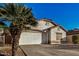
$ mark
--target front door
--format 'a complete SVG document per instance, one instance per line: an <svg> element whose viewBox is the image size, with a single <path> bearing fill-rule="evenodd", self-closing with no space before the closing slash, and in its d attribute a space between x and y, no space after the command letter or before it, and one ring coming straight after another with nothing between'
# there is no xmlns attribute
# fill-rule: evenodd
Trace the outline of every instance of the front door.
<svg viewBox="0 0 79 59"><path fill-rule="evenodd" d="M44 44L48 44L48 31L44 31L43 33L42 31L42 43Z"/></svg>

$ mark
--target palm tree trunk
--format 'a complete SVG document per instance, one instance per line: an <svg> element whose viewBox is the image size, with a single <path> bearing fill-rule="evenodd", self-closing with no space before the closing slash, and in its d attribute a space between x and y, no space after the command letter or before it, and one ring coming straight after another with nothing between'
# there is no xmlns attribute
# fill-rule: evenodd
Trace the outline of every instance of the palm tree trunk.
<svg viewBox="0 0 79 59"><path fill-rule="evenodd" d="M12 56L15 56L16 53L14 52L16 51L15 46L15 42L16 38L15 40L15 35L13 35L12 40Z"/></svg>
<svg viewBox="0 0 79 59"><path fill-rule="evenodd" d="M21 32L21 30L18 30L16 35L15 32L12 36L12 56L15 56L16 54L17 49L19 44L19 40Z"/></svg>

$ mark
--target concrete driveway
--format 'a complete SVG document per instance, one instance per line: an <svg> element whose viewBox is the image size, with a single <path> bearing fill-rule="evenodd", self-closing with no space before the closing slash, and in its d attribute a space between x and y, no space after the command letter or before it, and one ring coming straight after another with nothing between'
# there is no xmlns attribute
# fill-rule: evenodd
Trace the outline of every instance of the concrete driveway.
<svg viewBox="0 0 79 59"><path fill-rule="evenodd" d="M27 56L79 56L79 49L56 49L51 46L53 45L24 45L20 46L20 47L23 51L26 55L27 53Z"/></svg>

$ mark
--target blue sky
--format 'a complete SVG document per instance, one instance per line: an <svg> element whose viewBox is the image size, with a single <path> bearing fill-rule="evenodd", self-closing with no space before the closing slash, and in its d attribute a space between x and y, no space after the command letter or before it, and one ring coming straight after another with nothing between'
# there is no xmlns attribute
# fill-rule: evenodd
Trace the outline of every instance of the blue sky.
<svg viewBox="0 0 79 59"><path fill-rule="evenodd" d="M46 18L51 19L52 19L52 21L56 22L56 23L61 25L62 26L67 30L69 30L75 28L79 28L79 4L75 3L74 5L74 3L70 4L71 3L67 4L69 3L29 3L24 5L30 8L32 8L33 15L38 19Z"/></svg>

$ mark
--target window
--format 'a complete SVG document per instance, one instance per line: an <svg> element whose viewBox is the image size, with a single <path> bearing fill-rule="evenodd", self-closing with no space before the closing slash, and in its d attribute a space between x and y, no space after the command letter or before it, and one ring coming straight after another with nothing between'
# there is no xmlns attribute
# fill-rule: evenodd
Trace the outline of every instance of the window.
<svg viewBox="0 0 79 59"><path fill-rule="evenodd" d="M56 33L56 38L57 40L61 40L62 38L62 33Z"/></svg>

